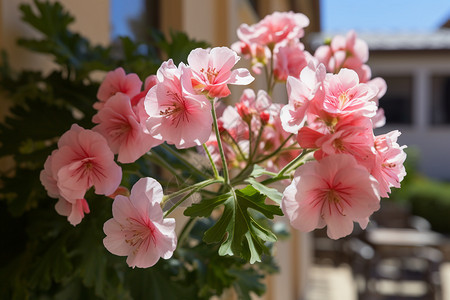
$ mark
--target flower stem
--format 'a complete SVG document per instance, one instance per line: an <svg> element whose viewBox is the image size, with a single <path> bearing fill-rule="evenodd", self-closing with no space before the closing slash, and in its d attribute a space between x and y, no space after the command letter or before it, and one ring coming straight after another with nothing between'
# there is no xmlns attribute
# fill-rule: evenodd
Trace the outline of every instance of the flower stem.
<svg viewBox="0 0 450 300"><path fill-rule="evenodd" d="M214 176L216 179L220 177L215 163L213 160L211 155L206 145L207 144L204 144L202 145L209 159L211 166L213 170Z"/></svg>
<svg viewBox="0 0 450 300"><path fill-rule="evenodd" d="M284 175L286 172L291 171L292 167L296 167L297 163L302 162L302 160L307 154L312 152L314 150L310 150L306 149L300 153L297 157L287 164L284 168L280 170L276 177L280 177Z"/></svg>
<svg viewBox="0 0 450 300"><path fill-rule="evenodd" d="M155 151L152 149L148 152L147 153L148 157L150 160L151 161L166 169L176 177L179 181L180 182L184 182L185 180L168 162Z"/></svg>
<svg viewBox="0 0 450 300"><path fill-rule="evenodd" d="M249 163L253 163L254 156L255 157L256 157L258 149L259 144L261 139L264 128L264 125L262 125L259 129L257 137L254 144L254 147L253 152L251 148L249 148L249 153L250 151L249 158ZM251 131L251 128L250 129Z"/></svg>
<svg viewBox="0 0 450 300"><path fill-rule="evenodd" d="M160 145L162 148L174 156L184 164L188 168L191 173L194 173L204 178L210 177L201 171L193 165L187 160L178 152L173 149L169 146L166 144L164 143Z"/></svg>
<svg viewBox="0 0 450 300"><path fill-rule="evenodd" d="M190 190L192 190L187 194L177 202L169 209L164 213L164 217L166 217L181 204L187 199L199 190L205 187L215 183L223 183L223 179L210 179L193 185L189 187L173 193L169 195L164 197L163 201L161 202L161 206L164 206L167 202L168 200L184 193Z"/></svg>
<svg viewBox="0 0 450 300"><path fill-rule="evenodd" d="M283 148L286 144L294 135L295 134L290 134L280 145L276 150L269 154L254 162L256 164L257 164L266 160L274 156L283 150Z"/></svg>
<svg viewBox="0 0 450 300"><path fill-rule="evenodd" d="M274 71L274 55L273 46L269 47L271 53L270 60L270 74L267 80L267 92L269 96L272 96L273 89L275 84L275 82L272 82L274 75L273 77Z"/></svg>
<svg viewBox="0 0 450 300"><path fill-rule="evenodd" d="M215 107L215 100L218 98L213 98L215 99L210 99L211 105L211 112L213 119L213 124L216 137L220 154L222 163L223 176L225 184L229 185L230 181L229 176L227 163L222 144L219 130L217 121L217 117Z"/></svg>
<svg viewBox="0 0 450 300"><path fill-rule="evenodd" d="M220 182L223 182L223 178L218 178L205 180L189 186L172 193L164 196L160 206L164 206L167 201L175 197L185 193L193 189L200 187L208 186L209 185Z"/></svg>

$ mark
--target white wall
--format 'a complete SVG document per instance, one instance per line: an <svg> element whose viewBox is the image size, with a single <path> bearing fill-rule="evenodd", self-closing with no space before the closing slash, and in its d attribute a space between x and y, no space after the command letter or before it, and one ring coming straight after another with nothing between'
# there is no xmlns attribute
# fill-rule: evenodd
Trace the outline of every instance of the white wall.
<svg viewBox="0 0 450 300"><path fill-rule="evenodd" d="M416 149L420 155L418 163L419 171L433 178L450 180L450 126L432 126L429 119L431 107L431 99L432 95L431 84L431 76L436 75L445 75L450 76L450 52L423 51L416 54L371 54L369 61L373 74L398 75L412 74L413 78L413 116L411 125L398 125L386 126L377 130L376 133L385 133L397 129L403 132L398 141L401 145L405 144L410 148Z"/></svg>

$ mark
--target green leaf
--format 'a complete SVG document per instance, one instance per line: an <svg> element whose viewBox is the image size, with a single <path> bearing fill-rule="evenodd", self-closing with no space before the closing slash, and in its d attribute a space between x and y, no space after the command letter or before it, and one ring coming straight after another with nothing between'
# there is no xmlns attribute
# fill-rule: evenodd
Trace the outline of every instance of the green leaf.
<svg viewBox="0 0 450 300"><path fill-rule="evenodd" d="M247 300L251 300L252 298L250 293L253 292L259 296L261 296L265 293L266 289L264 284L259 280L264 279L262 275L257 273L250 269L239 268L233 268L228 270L228 272L237 278L237 279L234 285L236 291L239 299Z"/></svg>
<svg viewBox="0 0 450 300"><path fill-rule="evenodd" d="M65 245L66 242L64 238L60 238L40 257L36 258L34 265L32 265L30 269L32 270L29 283L32 288L39 286L40 289L50 289L53 279L57 282L61 281L65 275L71 272L72 266Z"/></svg>
<svg viewBox="0 0 450 300"><path fill-rule="evenodd" d="M230 193L226 193L213 198L208 199L204 199L199 203L195 203L193 204L184 211L184 215L194 217L209 217L214 209L225 202L231 196Z"/></svg>
<svg viewBox="0 0 450 300"><path fill-rule="evenodd" d="M280 206L282 198L283 194L274 188L271 188L264 185L252 178L250 178L245 181L250 184L251 184L251 186L261 193L265 195L269 198L279 204Z"/></svg>
<svg viewBox="0 0 450 300"><path fill-rule="evenodd" d="M265 168L262 167L258 165L254 165L253 168L252 172L251 172L250 176L255 178L260 176L264 175L266 171Z"/></svg>
<svg viewBox="0 0 450 300"><path fill-rule="evenodd" d="M202 41L197 41L193 39L190 39L186 33L177 31L170 31L170 40L165 38L161 32L154 30L152 33L153 40L154 40L157 47L165 52L167 56L173 59L174 63L178 65L181 62L185 62L187 57L192 50L198 48L206 48L210 45Z"/></svg>
<svg viewBox="0 0 450 300"><path fill-rule="evenodd" d="M265 203L266 196L260 193L250 185L245 188L240 190L232 191L226 194L214 198L202 200L199 204L194 204L186 210L186 214L190 216L206 216L210 215L214 208L224 204L224 209L220 218L210 229L205 232L203 240L207 243L215 243L222 242L218 252L221 256L228 255L239 255L252 263L260 261L262 253L269 253L268 249L265 243L276 241L276 236L272 233L270 229L257 222L253 214L249 209L252 209L270 219L273 219L274 215L282 215L280 208L276 205L269 205Z"/></svg>

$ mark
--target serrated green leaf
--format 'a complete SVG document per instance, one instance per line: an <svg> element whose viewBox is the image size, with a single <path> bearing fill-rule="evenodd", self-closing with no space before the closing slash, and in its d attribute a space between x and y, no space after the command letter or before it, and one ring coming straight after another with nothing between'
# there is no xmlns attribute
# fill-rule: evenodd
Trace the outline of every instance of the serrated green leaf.
<svg viewBox="0 0 450 300"><path fill-rule="evenodd" d="M204 199L199 203L195 203L193 204L184 211L184 215L192 217L209 217L214 209L225 202L231 195L228 193L212 198L207 199L209 198Z"/></svg>
<svg viewBox="0 0 450 300"><path fill-rule="evenodd" d="M240 204L246 207L252 208L260 212L270 219L273 219L274 215L283 215L282 211L278 205L269 205L265 203L266 195L262 194L252 186L249 185L243 189L236 191L241 200L240 199Z"/></svg>
<svg viewBox="0 0 450 300"><path fill-rule="evenodd" d="M248 183L258 191L266 196L280 205L281 203L282 198L283 194L274 188L271 188L264 185L252 178L250 178L245 181Z"/></svg>
<svg viewBox="0 0 450 300"><path fill-rule="evenodd" d="M244 258L252 263L257 261L261 261L261 253L269 253L265 243L275 241L276 237L270 230L257 222L248 209L251 208L271 219L276 215L282 215L281 209L278 206L265 204L266 197L251 186L247 186L245 189L233 191L220 197L220 201L217 201L208 205L200 206L197 211L211 211L214 207L223 203L224 209L222 215L215 225L205 232L204 237L204 241L208 243L222 242L218 252L221 255L240 255Z"/></svg>

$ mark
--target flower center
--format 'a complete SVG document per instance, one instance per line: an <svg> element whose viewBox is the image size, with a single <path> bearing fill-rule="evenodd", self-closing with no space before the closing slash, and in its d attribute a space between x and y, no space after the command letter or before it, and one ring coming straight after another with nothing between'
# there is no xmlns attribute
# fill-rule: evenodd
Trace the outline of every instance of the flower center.
<svg viewBox="0 0 450 300"><path fill-rule="evenodd" d="M208 82L213 83L215 79L219 73L220 72L217 72L215 68L208 67L208 68L205 72L205 70L203 67L200 71L208 81Z"/></svg>
<svg viewBox="0 0 450 300"><path fill-rule="evenodd" d="M181 121L185 122L189 122L188 111L186 105L186 100L179 94L171 91L167 91L167 96L173 99L172 100L171 103L163 106L167 107L159 112L159 114L166 117L166 118L171 120L172 125L175 125L175 127L178 127Z"/></svg>
<svg viewBox="0 0 450 300"><path fill-rule="evenodd" d="M342 106L346 104L349 100L349 95L348 97L347 92L344 92L340 94L338 98L339 102Z"/></svg>
<svg viewBox="0 0 450 300"><path fill-rule="evenodd" d="M120 225L122 229L125 233L125 242L131 246L135 248L132 252L137 252L142 245L148 248L151 244L156 245L155 235L154 231L155 233L156 228L150 220L143 222L143 220L136 220L138 219L128 217L126 220L129 224L125 226L124 225Z"/></svg>
<svg viewBox="0 0 450 300"><path fill-rule="evenodd" d="M341 139L335 139L333 142L333 146L339 151L344 151L345 149L345 148Z"/></svg>
<svg viewBox="0 0 450 300"><path fill-rule="evenodd" d="M343 202L337 191L333 190L335 189L331 189L326 192L325 197L326 202L328 202L328 206L331 212L332 207L334 206L336 210L340 215L345 216L344 211Z"/></svg>

